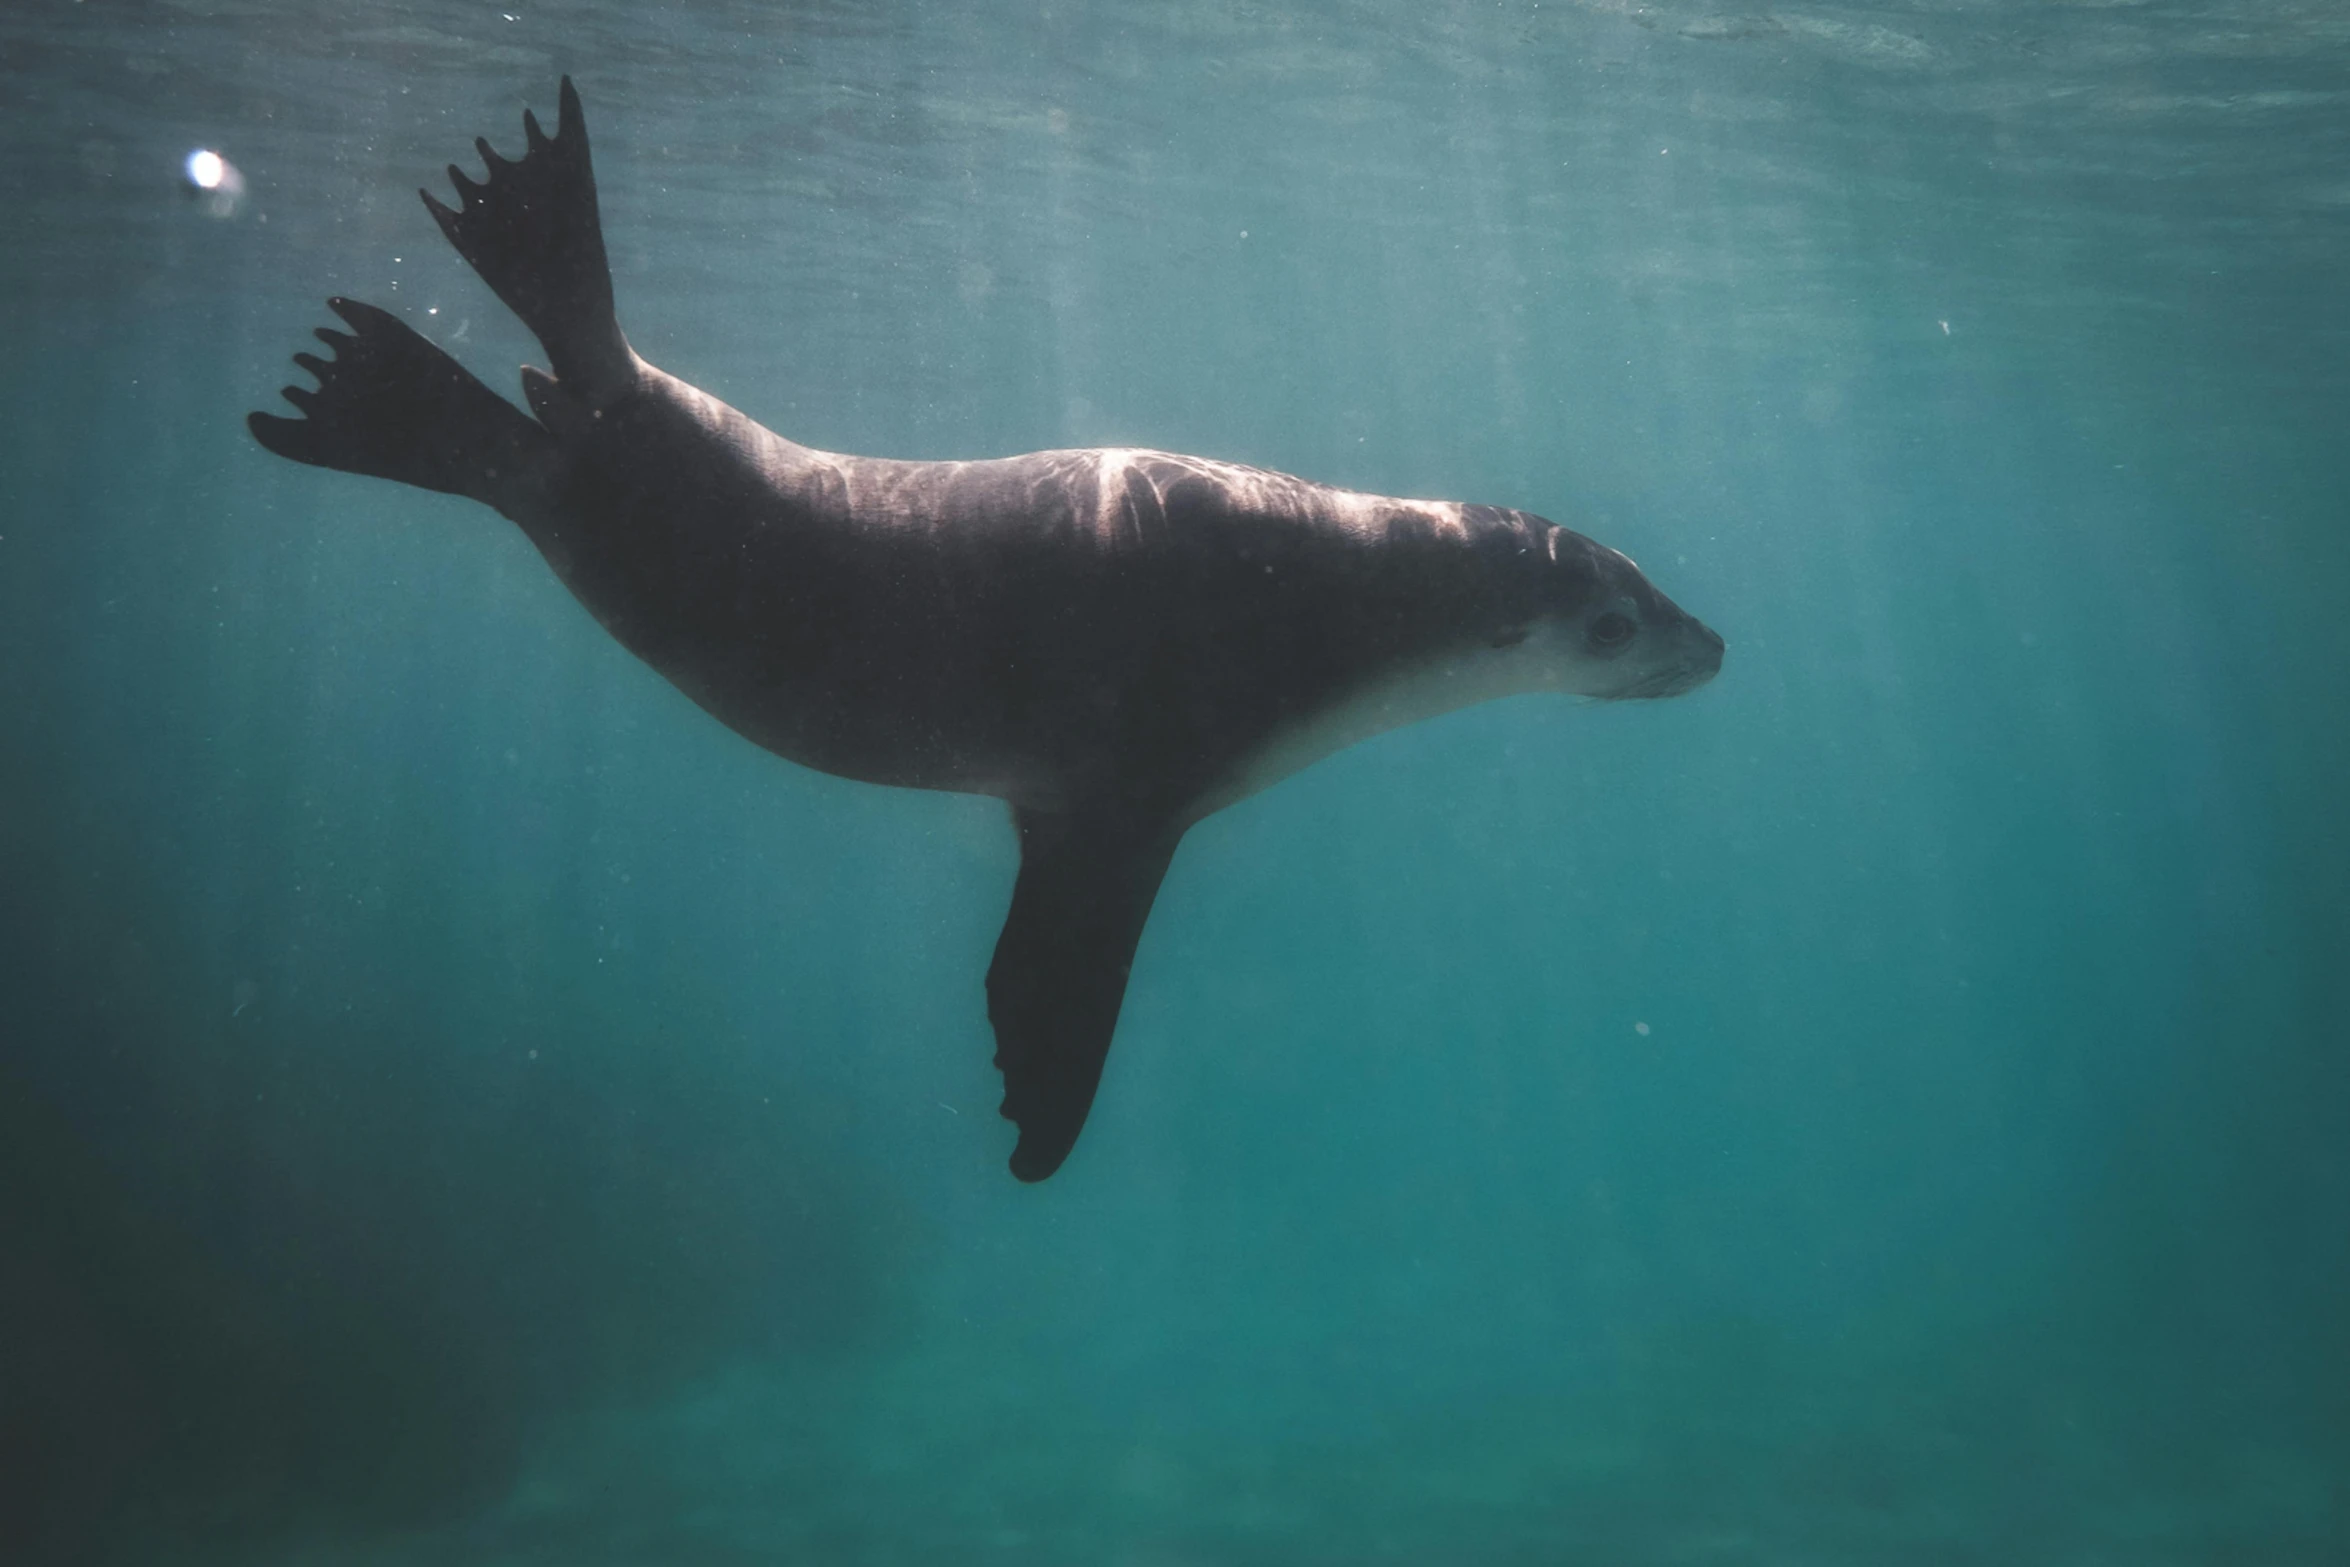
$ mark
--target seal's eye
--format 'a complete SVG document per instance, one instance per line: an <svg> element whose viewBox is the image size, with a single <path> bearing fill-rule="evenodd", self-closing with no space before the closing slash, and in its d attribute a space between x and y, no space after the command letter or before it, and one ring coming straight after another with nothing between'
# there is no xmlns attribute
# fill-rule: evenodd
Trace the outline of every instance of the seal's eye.
<svg viewBox="0 0 2350 1567"><path fill-rule="evenodd" d="M1637 628L1631 617L1610 610L1594 618L1589 626L1589 638L1594 647L1604 651L1616 651L1630 642Z"/></svg>

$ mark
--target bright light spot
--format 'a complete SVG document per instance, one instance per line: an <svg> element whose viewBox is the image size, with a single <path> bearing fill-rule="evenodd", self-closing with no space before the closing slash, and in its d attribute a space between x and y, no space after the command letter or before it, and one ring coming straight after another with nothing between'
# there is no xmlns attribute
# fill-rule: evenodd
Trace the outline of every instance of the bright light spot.
<svg viewBox="0 0 2350 1567"><path fill-rule="evenodd" d="M1951 336L1951 328L1948 320L1940 320L1938 324L1944 336Z"/></svg>
<svg viewBox="0 0 2350 1567"><path fill-rule="evenodd" d="M188 153L183 164L186 194L192 198L197 210L210 218L223 219L234 217L241 208L246 192L245 180L237 168L220 154L209 149L199 148Z"/></svg>

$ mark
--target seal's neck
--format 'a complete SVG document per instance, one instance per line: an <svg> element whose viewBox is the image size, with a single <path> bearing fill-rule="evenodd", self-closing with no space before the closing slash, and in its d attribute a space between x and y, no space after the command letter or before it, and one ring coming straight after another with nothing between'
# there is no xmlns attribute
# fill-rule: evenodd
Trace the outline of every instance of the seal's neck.
<svg viewBox="0 0 2350 1567"><path fill-rule="evenodd" d="M1203 797L1195 820L1261 791L1331 755L1389 731L1499 698L1560 689L1554 668L1539 653L1522 646L1497 649L1482 644L1451 649L1369 680L1345 698L1315 710L1300 722L1282 728L1248 753L1220 784Z"/></svg>

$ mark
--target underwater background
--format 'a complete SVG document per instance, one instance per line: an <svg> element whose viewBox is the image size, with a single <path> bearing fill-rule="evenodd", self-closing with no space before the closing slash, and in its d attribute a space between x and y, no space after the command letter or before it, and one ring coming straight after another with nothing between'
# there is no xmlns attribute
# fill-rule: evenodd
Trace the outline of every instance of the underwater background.
<svg viewBox="0 0 2350 1567"><path fill-rule="evenodd" d="M15 0L0 30L0 1560L274 1564L1247 1563L2316 1564L2350 1562L2350 18L2320 0L1436 3L705 4ZM271 459L245 435L336 292L392 307L506 393L537 348L440 239L412 194L483 134L509 155L569 71L586 97L623 324L646 357L812 446L920 458L1122 443L1201 452L1367 490L1526 507L1620 547L1730 643L1722 677L1686 699L1606 707L1521 697L1349 750L1193 830L1158 900L1087 1136L1049 1184L1013 1182L981 986L1017 857L1000 803L868 788L791 767L724 730L598 630L510 524L469 503ZM192 198L180 168L201 147L242 171L242 200Z"/></svg>

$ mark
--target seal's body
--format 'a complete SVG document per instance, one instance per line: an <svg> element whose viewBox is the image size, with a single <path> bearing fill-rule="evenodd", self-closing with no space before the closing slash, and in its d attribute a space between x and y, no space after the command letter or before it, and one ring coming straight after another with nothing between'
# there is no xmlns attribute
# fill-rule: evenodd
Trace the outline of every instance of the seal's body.
<svg viewBox="0 0 2350 1567"><path fill-rule="evenodd" d="M518 522L569 588L613 635L729 726L779 756L868 782L992 794L1012 803L1024 862L987 984L1021 1179L1043 1179L1067 1156L1091 1104L1144 918L1181 833L1198 819L1358 738L1490 697L1544 689L1604 698L1673 695L1712 678L1723 643L1658 593L1625 557L1532 514L1358 494L1231 463L1135 449L1056 451L976 462L905 462L826 453L794 444L635 356L617 327L580 102L566 79L555 137L526 115L527 156L509 163L482 142L486 185L452 168L461 209L424 198L452 242L541 340L554 372L524 371L528 418L387 312L347 300L329 301L353 332L320 331L336 357L295 356L321 383L285 393L307 419L250 416L261 444L293 459L475 497Z"/></svg>

